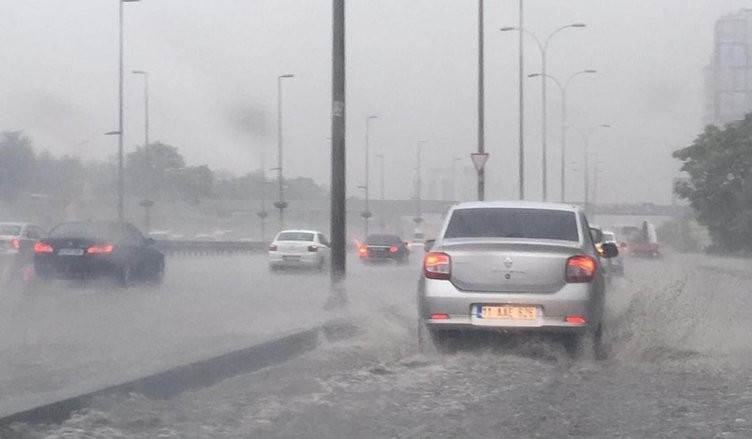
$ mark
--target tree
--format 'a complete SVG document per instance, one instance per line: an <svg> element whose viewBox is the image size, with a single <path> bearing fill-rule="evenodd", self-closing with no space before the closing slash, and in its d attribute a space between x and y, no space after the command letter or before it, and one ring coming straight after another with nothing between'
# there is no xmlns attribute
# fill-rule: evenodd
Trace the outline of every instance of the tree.
<svg viewBox="0 0 752 439"><path fill-rule="evenodd" d="M201 198L207 198L212 195L214 180L214 175L208 166L204 165L203 166L189 167L179 170L178 174L178 188L184 200L193 203L199 203Z"/></svg>
<svg viewBox="0 0 752 439"><path fill-rule="evenodd" d="M5 201L14 201L27 187L32 178L35 162L35 156L30 139L17 130L13 132L3 132L0 139L0 198Z"/></svg>
<svg viewBox="0 0 752 439"><path fill-rule="evenodd" d="M162 192L172 192L173 185L177 183L179 171L185 167L185 160L176 148L170 145L157 142L143 147L139 147L134 151L126 155L126 174L129 186L129 192L143 198L154 198Z"/></svg>
<svg viewBox="0 0 752 439"><path fill-rule="evenodd" d="M681 169L689 175L690 182L676 185L675 191L679 197L689 200L690 204L695 211L699 222L706 226L715 244L727 252L752 251L752 113L743 120L729 124L724 128L709 126L696 138L692 145L674 152L672 156L684 162Z"/></svg>

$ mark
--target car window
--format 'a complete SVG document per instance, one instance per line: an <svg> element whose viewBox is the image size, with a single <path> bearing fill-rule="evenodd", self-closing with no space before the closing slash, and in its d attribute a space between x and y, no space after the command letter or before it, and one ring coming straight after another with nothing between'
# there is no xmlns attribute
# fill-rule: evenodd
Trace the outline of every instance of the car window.
<svg viewBox="0 0 752 439"><path fill-rule="evenodd" d="M0 235L13 236L18 236L21 232L21 226L13 225L0 225Z"/></svg>
<svg viewBox="0 0 752 439"><path fill-rule="evenodd" d="M277 241L301 241L310 242L314 241L314 233L304 232L282 232L277 236Z"/></svg>
<svg viewBox="0 0 752 439"><path fill-rule="evenodd" d="M575 212L546 209L510 208L469 208L454 210L445 233L444 238L510 238L543 239L571 241L579 241L576 216Z"/></svg>
<svg viewBox="0 0 752 439"><path fill-rule="evenodd" d="M373 245L397 245L402 244L402 240L398 236L392 235L369 235L366 240L366 244Z"/></svg>
<svg viewBox="0 0 752 439"><path fill-rule="evenodd" d="M613 242L616 239L614 234L606 232L607 233L603 233L603 241L605 242L609 242L609 241Z"/></svg>
<svg viewBox="0 0 752 439"><path fill-rule="evenodd" d="M330 245L330 243L329 243L324 235L319 233L318 236L319 243L320 243L325 246L329 247Z"/></svg>

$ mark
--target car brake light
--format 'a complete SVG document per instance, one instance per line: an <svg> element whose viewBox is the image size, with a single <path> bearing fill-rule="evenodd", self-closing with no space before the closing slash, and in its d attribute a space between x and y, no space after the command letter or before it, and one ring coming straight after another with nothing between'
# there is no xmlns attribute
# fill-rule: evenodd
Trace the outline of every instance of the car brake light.
<svg viewBox="0 0 752 439"><path fill-rule="evenodd" d="M108 254L112 253L113 249L113 245L111 244L104 244L106 245L96 246L91 246L87 249L87 253L90 254Z"/></svg>
<svg viewBox="0 0 752 439"><path fill-rule="evenodd" d="M277 251L278 248L276 244L273 244L269 245L269 251Z"/></svg>
<svg viewBox="0 0 752 439"><path fill-rule="evenodd" d="M394 246L391 246L389 250L391 254L392 253L397 253L398 251L398 247L393 245Z"/></svg>
<svg viewBox="0 0 752 439"><path fill-rule="evenodd" d="M316 245L311 245L309 246L308 247L308 251L311 252L318 252L318 246Z"/></svg>
<svg viewBox="0 0 752 439"><path fill-rule="evenodd" d="M449 280L451 275L451 260L450 256L444 253L436 252L428 252L424 258L424 274L427 279Z"/></svg>
<svg viewBox="0 0 752 439"><path fill-rule="evenodd" d="M361 244L358 248L359 255L362 257L366 256L368 251L366 246L362 245Z"/></svg>
<svg viewBox="0 0 752 439"><path fill-rule="evenodd" d="M570 315L565 317L565 322L573 324L583 325L586 324L586 320L584 317L577 315Z"/></svg>
<svg viewBox="0 0 752 439"><path fill-rule="evenodd" d="M449 315L445 313L435 313L430 315L430 319L435 320L445 320L449 319Z"/></svg>
<svg viewBox="0 0 752 439"><path fill-rule="evenodd" d="M11 242L11 246L12 248L17 250L20 249L20 241L17 239L12 239Z"/></svg>
<svg viewBox="0 0 752 439"><path fill-rule="evenodd" d="M586 255L571 256L567 261L566 272L566 281L569 283L586 283L592 281L595 276L597 266L597 262L593 257Z"/></svg>
<svg viewBox="0 0 752 439"><path fill-rule="evenodd" d="M50 245L42 242L38 242L34 244L34 249L35 253L53 253L53 247Z"/></svg>

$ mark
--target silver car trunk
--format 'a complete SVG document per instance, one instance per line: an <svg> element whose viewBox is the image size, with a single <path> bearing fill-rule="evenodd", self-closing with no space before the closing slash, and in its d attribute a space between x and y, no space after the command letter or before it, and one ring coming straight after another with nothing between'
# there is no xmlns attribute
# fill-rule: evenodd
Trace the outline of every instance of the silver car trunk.
<svg viewBox="0 0 752 439"><path fill-rule="evenodd" d="M580 253L577 243L564 243L553 241L512 241L506 240L490 241L485 239L481 242L474 242L467 240L456 242L444 242L441 247L434 250L446 253L451 256L451 281L459 290L478 292L539 293L552 293L561 289L566 283L565 274L567 258Z"/></svg>
<svg viewBox="0 0 752 439"><path fill-rule="evenodd" d="M302 241L278 241L277 244L279 252L290 254L301 254L308 253L309 246L314 245L314 242Z"/></svg>

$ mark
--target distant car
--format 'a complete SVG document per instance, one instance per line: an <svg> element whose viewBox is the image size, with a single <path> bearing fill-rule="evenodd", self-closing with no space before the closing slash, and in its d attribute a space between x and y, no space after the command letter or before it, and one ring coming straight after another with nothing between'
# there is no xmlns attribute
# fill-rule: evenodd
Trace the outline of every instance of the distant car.
<svg viewBox="0 0 752 439"><path fill-rule="evenodd" d="M312 230L286 230L278 233L269 247L268 256L270 270L275 270L283 268L310 268L322 270L330 263L330 245L323 233Z"/></svg>
<svg viewBox="0 0 752 439"><path fill-rule="evenodd" d="M22 276L24 267L30 266L33 262L34 248L34 244L44 237L46 233L41 227L28 223L0 223L0 275L1 273L0 282L10 282Z"/></svg>
<svg viewBox="0 0 752 439"><path fill-rule="evenodd" d="M607 265L609 272L617 275L624 276L624 258L621 253L613 258L608 259L608 263ZM602 233L602 243L611 243L616 246L618 246L619 242L616 235L613 231L605 230Z"/></svg>
<svg viewBox="0 0 752 439"><path fill-rule="evenodd" d="M45 281L55 279L80 279L109 278L126 287L137 281L161 282L165 269L164 255L152 247L154 240L146 237L132 224L124 222L69 222L59 224L51 230L48 236L35 244L34 267L38 279Z"/></svg>
<svg viewBox="0 0 752 439"><path fill-rule="evenodd" d="M423 232L419 230L416 230L413 234L412 240L409 243L409 248L412 249L413 247L418 248L418 247L423 248L425 245L425 236Z"/></svg>
<svg viewBox="0 0 752 439"><path fill-rule="evenodd" d="M577 352L585 335L593 342L596 352L600 352L605 296L605 276L585 215L579 208L564 204L521 202L474 202L456 205L450 210L437 240L428 243L418 290L418 305L421 338L427 333L437 347L441 347L459 331L544 331L563 335L568 351ZM611 243L603 243L603 257L610 258L619 253L617 247Z"/></svg>
<svg viewBox="0 0 752 439"><path fill-rule="evenodd" d="M393 261L402 264L409 263L409 251L406 244L399 236L384 234L368 235L364 243L359 246L358 253L361 261L366 262L374 262Z"/></svg>

